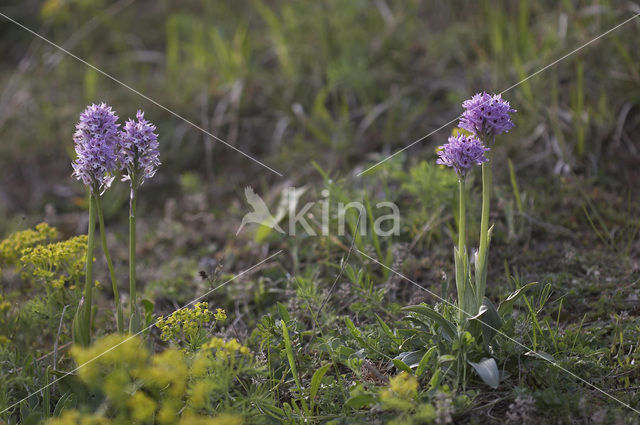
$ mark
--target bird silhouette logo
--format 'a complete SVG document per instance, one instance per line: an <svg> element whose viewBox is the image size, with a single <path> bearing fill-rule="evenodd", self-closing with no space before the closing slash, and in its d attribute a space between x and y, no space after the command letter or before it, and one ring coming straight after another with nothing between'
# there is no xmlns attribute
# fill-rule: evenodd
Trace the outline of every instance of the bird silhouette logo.
<svg viewBox="0 0 640 425"><path fill-rule="evenodd" d="M278 220L272 215L263 199L253 191L252 187L246 187L244 191L247 203L252 207L253 211L244 215L240 226L237 231L236 236L238 235L246 224L257 224L266 226L276 230L277 231L284 234L284 230L278 225Z"/></svg>

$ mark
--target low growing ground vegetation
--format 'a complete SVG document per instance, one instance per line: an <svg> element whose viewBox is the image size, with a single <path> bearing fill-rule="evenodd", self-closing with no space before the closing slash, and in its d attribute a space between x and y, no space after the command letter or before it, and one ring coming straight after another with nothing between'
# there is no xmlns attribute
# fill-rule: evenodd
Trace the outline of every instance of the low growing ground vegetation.
<svg viewBox="0 0 640 425"><path fill-rule="evenodd" d="M3 171L0 186L0 422L8 424L439 424L640 424L639 314L640 278L640 211L637 192L640 124L638 18L500 96L501 91L639 12L634 3L445 1L305 2L264 1L167 3L47 1L0 10L70 50L273 169L241 155L160 108L5 21L0 66L0 166ZM460 118L405 151L384 159L462 113ZM262 206L271 212L260 224L242 219ZM396 206L401 219L396 230L390 217L385 202Z"/></svg>

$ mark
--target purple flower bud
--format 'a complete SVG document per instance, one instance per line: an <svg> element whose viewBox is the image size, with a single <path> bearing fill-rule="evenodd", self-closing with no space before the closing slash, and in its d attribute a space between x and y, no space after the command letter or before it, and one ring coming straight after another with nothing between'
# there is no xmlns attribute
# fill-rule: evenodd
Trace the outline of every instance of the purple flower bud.
<svg viewBox="0 0 640 425"><path fill-rule="evenodd" d="M462 135L449 137L447 144L439 147L437 153L439 157L435 163L453 167L461 178L465 177L467 173L473 165L489 161L483 153L490 150L484 146L481 141L474 136Z"/></svg>
<svg viewBox="0 0 640 425"><path fill-rule="evenodd" d="M143 183L145 180L154 176L160 163L159 158L159 143L157 139L158 135L154 132L156 129L155 125L144 119L144 113L139 110L136 115L137 121L130 119L126 122L121 133L118 155L122 170L126 173L124 179L132 180L132 184L136 186Z"/></svg>
<svg viewBox="0 0 640 425"><path fill-rule="evenodd" d="M462 106L466 109L463 113L458 126L480 136L494 136L504 132L508 132L514 125L509 114L517 111L510 108L510 103L502 99L500 94L492 96L484 92L475 95L470 99L463 102Z"/></svg>
<svg viewBox="0 0 640 425"><path fill-rule="evenodd" d="M76 130L73 136L77 158L72 163L73 171L72 175L90 187L91 191L97 196L96 190L101 193L109 187L114 178L113 173L117 168L116 150L118 141L118 117L109 105L102 103L99 105L93 104L89 106L81 113L79 121L76 125Z"/></svg>

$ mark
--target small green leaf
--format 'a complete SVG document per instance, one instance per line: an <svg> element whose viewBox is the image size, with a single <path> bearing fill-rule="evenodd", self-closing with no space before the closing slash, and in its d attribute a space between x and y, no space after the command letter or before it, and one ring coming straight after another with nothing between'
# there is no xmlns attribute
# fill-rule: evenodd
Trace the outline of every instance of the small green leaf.
<svg viewBox="0 0 640 425"><path fill-rule="evenodd" d="M486 358L477 363L469 361L468 362L475 370L483 381L486 384L495 389L498 387L500 379L499 376L499 371L496 363L493 358Z"/></svg>
<svg viewBox="0 0 640 425"><path fill-rule="evenodd" d="M402 342L402 340L395 335L393 333L387 324L376 314L376 318L378 323L383 331L395 344L399 346Z"/></svg>
<svg viewBox="0 0 640 425"><path fill-rule="evenodd" d="M349 407L353 409L358 410L371 405L375 403L375 399L374 399L373 395L366 393L361 393L356 395L352 396L345 402L345 406Z"/></svg>
<svg viewBox="0 0 640 425"><path fill-rule="evenodd" d="M145 312L145 327L147 327L152 324L154 319L153 315L154 311L154 303L147 299L141 299L141 304Z"/></svg>
<svg viewBox="0 0 640 425"><path fill-rule="evenodd" d="M435 352L436 348L435 346L427 350L420 361L416 370L416 375L418 378L421 377L429 363L429 362Z"/></svg>
<svg viewBox="0 0 640 425"><path fill-rule="evenodd" d="M514 302L525 292L529 289L537 284L537 282L531 282L526 284L512 293L498 306L498 312L502 318L503 317L508 314L511 314Z"/></svg>
<svg viewBox="0 0 640 425"><path fill-rule="evenodd" d="M348 329L356 341L358 341L362 347L372 351L376 351L362 338L361 333L355 326L351 319L347 317L347 318L344 319Z"/></svg>
<svg viewBox="0 0 640 425"><path fill-rule="evenodd" d="M298 416L303 416L303 413L300 408L296 402L296 400L292 399L290 402L290 403L293 408L295 412ZM304 400L300 399L301 402L304 402Z"/></svg>
<svg viewBox="0 0 640 425"><path fill-rule="evenodd" d="M332 363L328 363L317 370L313 375L311 380L310 397L311 412L313 412L314 407L315 403L315 399L319 389L322 380L327 371L331 367Z"/></svg>
<svg viewBox="0 0 640 425"><path fill-rule="evenodd" d="M360 338L360 333L358 329L355 326L353 322L350 318L346 317L345 320L345 324L346 324L349 331L351 332L354 337L359 338Z"/></svg>
<svg viewBox="0 0 640 425"><path fill-rule="evenodd" d="M425 317L437 323L446 335L452 340L456 335L456 329L454 324L450 321L444 318L441 314L437 312L432 308L428 306L424 305L416 305L402 308L403 311L409 311Z"/></svg>
<svg viewBox="0 0 640 425"><path fill-rule="evenodd" d="M284 410L276 406L267 403L259 405L263 410L264 408L265 413L271 417L277 420L282 421L282 417L285 416Z"/></svg>
<svg viewBox="0 0 640 425"><path fill-rule="evenodd" d="M396 368L407 373L412 374L412 371L410 367L400 359L392 359L392 361Z"/></svg>
<svg viewBox="0 0 640 425"><path fill-rule="evenodd" d="M286 355L294 378L299 389L303 389L297 373L293 350L287 327L285 321L281 321L281 326L282 334L285 346Z"/></svg>
<svg viewBox="0 0 640 425"><path fill-rule="evenodd" d="M490 342L503 325L503 322L498 312L489 299L485 298L483 303L479 310L478 314L469 320L477 320L481 325L484 342L487 349Z"/></svg>
<svg viewBox="0 0 640 425"><path fill-rule="evenodd" d="M142 299L140 302L144 309L147 314L149 313L153 313L154 307L154 303L147 299Z"/></svg>
<svg viewBox="0 0 640 425"><path fill-rule="evenodd" d="M293 348L289 335L287 326L285 321L280 321L281 325L283 340L285 345L285 349L287 357L291 370L291 372L300 392L302 393L303 389L300 378L298 374L295 360ZM301 404L306 413L307 411L307 406L304 399L300 399ZM292 399L293 407L297 409L297 406Z"/></svg>
<svg viewBox="0 0 640 425"><path fill-rule="evenodd" d="M444 355L442 355L438 357L438 362L441 363L456 361L457 359L455 356L448 354Z"/></svg>
<svg viewBox="0 0 640 425"><path fill-rule="evenodd" d="M285 414L290 419L293 413L293 410L290 404L286 402L284 402L283 405L283 410Z"/></svg>
<svg viewBox="0 0 640 425"><path fill-rule="evenodd" d="M432 376L429 382L429 389L431 390L439 387L441 371L441 368L436 368L436 370Z"/></svg>
<svg viewBox="0 0 640 425"><path fill-rule="evenodd" d="M51 416L56 417L60 416L62 412L66 407L70 407L73 401L73 394L70 390L69 392L65 393L57 402L54 408L53 415Z"/></svg>
<svg viewBox="0 0 640 425"><path fill-rule="evenodd" d="M282 303L278 302L277 305L278 310L282 320L286 322L287 323L291 320L290 317L290 316L286 308Z"/></svg>

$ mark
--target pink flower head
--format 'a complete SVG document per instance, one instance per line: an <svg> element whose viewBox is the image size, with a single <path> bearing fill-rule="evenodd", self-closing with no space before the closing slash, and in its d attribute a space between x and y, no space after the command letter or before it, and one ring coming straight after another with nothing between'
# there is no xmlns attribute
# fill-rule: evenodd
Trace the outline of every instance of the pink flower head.
<svg viewBox="0 0 640 425"><path fill-rule="evenodd" d="M154 124L144 119L144 113L139 110L136 115L137 121L130 119L126 122L122 131L121 131L118 154L121 168L125 174L124 179L130 179L135 186L142 184L145 180L154 176L160 163L159 158L159 147L158 136L155 132L156 128Z"/></svg>
<svg viewBox="0 0 640 425"><path fill-rule="evenodd" d="M98 105L94 104L87 107L80 115L73 138L77 157L72 163L73 171L72 175L90 187L91 191L95 194L104 192L110 185L114 178L113 174L117 168L117 159L116 152L118 141L118 117L109 105L102 103Z"/></svg>
<svg viewBox="0 0 640 425"><path fill-rule="evenodd" d="M460 178L464 178L473 165L477 164L481 164L488 161L484 153L490 150L484 146L481 141L474 136L461 135L449 137L447 144L439 147L437 152L438 156L437 163L454 168Z"/></svg>
<svg viewBox="0 0 640 425"><path fill-rule="evenodd" d="M503 100L500 94L492 95L483 92L475 95L470 99L464 101L462 105L465 108L458 126L480 136L494 136L510 130L514 125L511 119L510 114L517 111L511 108L509 102Z"/></svg>

